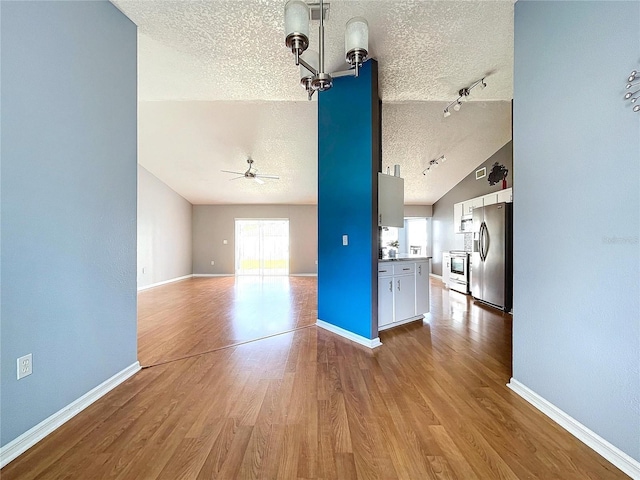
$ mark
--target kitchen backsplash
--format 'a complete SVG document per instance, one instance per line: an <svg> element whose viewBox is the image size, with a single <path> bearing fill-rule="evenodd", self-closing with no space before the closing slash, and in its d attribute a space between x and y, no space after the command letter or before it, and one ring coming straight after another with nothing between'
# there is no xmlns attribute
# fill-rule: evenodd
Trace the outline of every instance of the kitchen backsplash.
<svg viewBox="0 0 640 480"><path fill-rule="evenodd" d="M464 251L468 252L472 252L473 233L465 233L464 236Z"/></svg>

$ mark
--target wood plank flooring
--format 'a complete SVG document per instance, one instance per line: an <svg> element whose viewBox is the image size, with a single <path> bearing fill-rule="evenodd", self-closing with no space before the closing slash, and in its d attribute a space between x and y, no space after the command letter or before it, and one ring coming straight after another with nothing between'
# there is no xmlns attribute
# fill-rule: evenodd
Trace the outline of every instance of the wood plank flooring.
<svg viewBox="0 0 640 480"><path fill-rule="evenodd" d="M427 323L416 322L380 333L383 346L372 351L314 326L257 341L144 369L1 470L2 480L89 479L450 479L519 479L604 480L628 477L505 387L511 373L511 317L473 304L465 296L441 288L439 281L431 281L432 310ZM158 291L158 311L173 308L161 302L186 286L177 284ZM207 292L203 282L200 295L214 297L227 310L233 302ZM187 341L186 351L193 351L199 341L175 334L174 341ZM238 340L231 326L227 338ZM310 279L310 290L315 290L315 279Z"/></svg>
<svg viewBox="0 0 640 480"><path fill-rule="evenodd" d="M138 358L142 366L146 366L177 359L315 324L317 317L316 289L317 281L316 277L258 276L218 277L195 278L140 292L138 296Z"/></svg>

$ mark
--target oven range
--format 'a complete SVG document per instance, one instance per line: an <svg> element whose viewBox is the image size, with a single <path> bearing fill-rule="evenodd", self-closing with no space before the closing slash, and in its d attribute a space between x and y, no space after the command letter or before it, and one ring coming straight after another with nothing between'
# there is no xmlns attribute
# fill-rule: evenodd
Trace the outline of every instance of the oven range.
<svg viewBox="0 0 640 480"><path fill-rule="evenodd" d="M469 252L461 251L452 250L450 253L450 257L449 288L468 295L470 292L470 280L469 269L470 271Z"/></svg>

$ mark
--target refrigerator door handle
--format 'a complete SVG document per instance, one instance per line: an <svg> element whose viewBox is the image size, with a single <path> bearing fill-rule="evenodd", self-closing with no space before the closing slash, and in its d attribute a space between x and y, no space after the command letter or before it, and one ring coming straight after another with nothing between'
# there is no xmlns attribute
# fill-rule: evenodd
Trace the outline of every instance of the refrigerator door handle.
<svg viewBox="0 0 640 480"><path fill-rule="evenodd" d="M484 260L486 260L488 252L489 244L490 240L488 232L488 229L485 222L483 222L483 234L482 238L483 248L483 254Z"/></svg>
<svg viewBox="0 0 640 480"><path fill-rule="evenodd" d="M485 225L484 221L483 221L480 226L479 233L479 252L481 261L485 261L484 250L484 231Z"/></svg>

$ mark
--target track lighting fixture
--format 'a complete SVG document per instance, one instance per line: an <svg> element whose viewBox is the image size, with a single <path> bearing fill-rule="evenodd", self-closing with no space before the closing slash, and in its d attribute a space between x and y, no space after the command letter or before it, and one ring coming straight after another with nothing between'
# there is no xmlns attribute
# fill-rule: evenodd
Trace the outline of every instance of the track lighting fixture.
<svg viewBox="0 0 640 480"><path fill-rule="evenodd" d="M429 165L428 166L421 174L425 175L429 172L431 168L436 168L439 164L439 163L443 163L447 160L446 159L445 155L442 155L436 159L433 159L429 161Z"/></svg>
<svg viewBox="0 0 640 480"><path fill-rule="evenodd" d="M308 4L301 0L289 0L285 6L285 43L295 56L295 63L300 66L300 82L307 92L310 101L315 91L324 91L330 89L333 84L333 78L344 76L353 76L358 77L360 67L366 61L368 54L368 23L363 17L354 17L347 22L345 32L345 59L351 68L347 70L330 73L325 73L324 44L324 21L328 13L330 4L322 1ZM316 19L320 20L319 29L319 53L307 49L309 45L309 19Z"/></svg>
<svg viewBox="0 0 640 480"><path fill-rule="evenodd" d="M628 82L625 89L636 89L633 91L627 92L624 96L624 100L630 100L631 103L634 104L640 99L640 72L633 70L627 80ZM640 112L640 105L636 105L632 108L634 112Z"/></svg>
<svg viewBox="0 0 640 480"><path fill-rule="evenodd" d="M469 87L461 88L458 92L459 95L457 99L448 104L443 113L445 118L451 116L451 108L456 111L460 110L462 105L461 101L466 101L472 89L478 86L483 90L487 85L485 81L485 76L470 85Z"/></svg>

